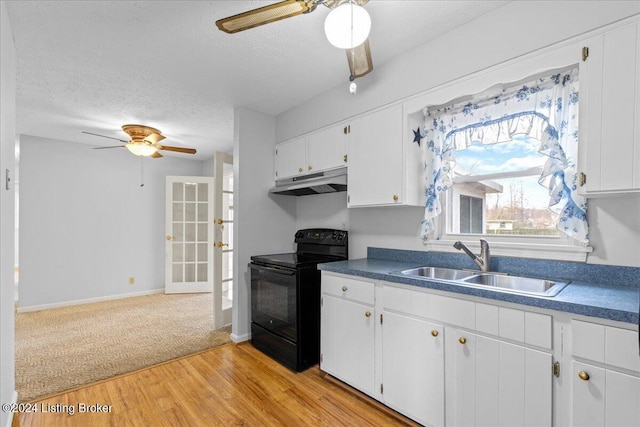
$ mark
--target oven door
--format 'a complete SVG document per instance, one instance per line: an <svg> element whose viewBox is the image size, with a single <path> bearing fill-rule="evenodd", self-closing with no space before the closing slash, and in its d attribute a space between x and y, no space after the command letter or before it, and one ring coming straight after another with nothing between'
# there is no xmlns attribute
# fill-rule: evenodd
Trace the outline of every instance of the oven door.
<svg viewBox="0 0 640 427"><path fill-rule="evenodd" d="M251 269L251 313L252 323L294 344L297 340L297 269L260 265L252 263L248 265Z"/></svg>

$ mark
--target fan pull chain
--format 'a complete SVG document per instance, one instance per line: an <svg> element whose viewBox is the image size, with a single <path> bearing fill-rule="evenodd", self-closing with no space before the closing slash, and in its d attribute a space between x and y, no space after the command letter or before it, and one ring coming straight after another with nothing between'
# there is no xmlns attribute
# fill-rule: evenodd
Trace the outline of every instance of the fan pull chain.
<svg viewBox="0 0 640 427"><path fill-rule="evenodd" d="M351 10L351 66L354 71L356 69L355 58L355 48L353 45L353 2L350 2ZM349 90L351 95L355 95L357 91L357 85L355 82L355 78L352 73L350 76L350 81Z"/></svg>
<svg viewBox="0 0 640 427"><path fill-rule="evenodd" d="M144 157L140 156L140 187L144 187Z"/></svg>

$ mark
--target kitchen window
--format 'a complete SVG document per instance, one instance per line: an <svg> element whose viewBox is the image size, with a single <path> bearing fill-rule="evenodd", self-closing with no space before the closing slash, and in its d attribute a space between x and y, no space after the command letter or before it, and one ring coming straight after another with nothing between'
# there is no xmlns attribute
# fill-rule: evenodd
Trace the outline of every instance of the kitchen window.
<svg viewBox="0 0 640 427"><path fill-rule="evenodd" d="M571 253L574 249L582 259L589 250L585 199L577 193L578 103L578 68L574 67L528 78L516 83L495 86L483 93L459 99L445 105L424 107L424 128L419 132L425 146L425 191L427 199L421 236L428 247L447 245L452 241L482 236L509 255L512 248L521 256L532 248L545 253L552 246L562 252ZM556 258L573 259L573 254Z"/></svg>
<svg viewBox="0 0 640 427"><path fill-rule="evenodd" d="M516 135L511 141L488 145L475 141L468 148L455 152L456 163L452 172L453 176L448 203L449 220L447 230L448 234L484 234L490 236L559 236L560 232L556 227L560 215L549 209L549 191L538 182L546 157L538 152L540 141L526 136Z"/></svg>

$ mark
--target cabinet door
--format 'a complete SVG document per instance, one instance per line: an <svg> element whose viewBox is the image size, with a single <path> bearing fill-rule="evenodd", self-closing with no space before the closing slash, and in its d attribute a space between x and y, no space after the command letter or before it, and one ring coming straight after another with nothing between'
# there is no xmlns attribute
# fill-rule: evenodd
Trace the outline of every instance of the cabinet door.
<svg viewBox="0 0 640 427"><path fill-rule="evenodd" d="M398 105L359 118L351 123L351 131L348 149L349 170L348 177L348 207L402 204L403 174L402 106Z"/></svg>
<svg viewBox="0 0 640 427"><path fill-rule="evenodd" d="M311 173L320 171L333 169L347 165L346 148L347 150L347 141L349 133L349 129L348 125L340 125L331 127L314 133L308 136L307 145L307 172Z"/></svg>
<svg viewBox="0 0 640 427"><path fill-rule="evenodd" d="M275 160L275 175L276 180L302 174L305 172L306 158L306 138L299 138L285 142L276 145Z"/></svg>
<svg viewBox="0 0 640 427"><path fill-rule="evenodd" d="M444 330L442 326L421 320L385 311L382 329L382 378L384 403L396 410L425 425L436 426L444 426Z"/></svg>
<svg viewBox="0 0 640 427"><path fill-rule="evenodd" d="M594 192L610 192L634 190L640 189L638 146L640 142L637 113L639 80L637 68L640 61L639 55L639 24L633 24L612 30L587 40L585 44L589 49L588 59L580 64L580 117L581 153L581 159L584 163L581 167L587 178L582 191L587 193Z"/></svg>
<svg viewBox="0 0 640 427"><path fill-rule="evenodd" d="M606 375L605 419L605 426L640 426L640 403L639 399L640 393L640 378L627 375L607 370Z"/></svg>
<svg viewBox="0 0 640 427"><path fill-rule="evenodd" d="M446 414L452 417L450 425L501 426L552 426L552 380L551 375L552 355L517 345L457 330L453 335L447 334L447 340L456 340L446 348L454 353L446 359L451 358L454 366L454 381L447 384L454 386L454 408Z"/></svg>
<svg viewBox="0 0 640 427"><path fill-rule="evenodd" d="M572 425L576 427L603 426L618 426L623 427L640 425L640 405L638 399L640 395L640 378L578 362L573 362L572 389L573 394L572 413Z"/></svg>
<svg viewBox="0 0 640 427"><path fill-rule="evenodd" d="M372 307L329 295L323 294L321 313L321 369L365 393L372 395L374 390L374 313Z"/></svg>
<svg viewBox="0 0 640 427"><path fill-rule="evenodd" d="M605 426L605 387L606 381L604 369L589 365L577 362L573 362L572 377L572 425L576 427Z"/></svg>

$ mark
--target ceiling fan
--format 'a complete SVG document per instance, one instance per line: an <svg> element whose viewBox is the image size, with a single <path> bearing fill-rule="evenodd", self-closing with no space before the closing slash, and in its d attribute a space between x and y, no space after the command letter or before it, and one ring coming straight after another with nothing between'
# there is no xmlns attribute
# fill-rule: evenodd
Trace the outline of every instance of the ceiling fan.
<svg viewBox="0 0 640 427"><path fill-rule="evenodd" d="M120 148L124 147L134 154L140 156L149 156L155 158L159 158L164 156L158 151L162 150L190 154L195 154L196 150L192 148L187 148L162 145L157 143L167 138L158 130L149 126L134 124L128 124L122 126L123 131L130 137L129 141L124 140L112 137L84 131L81 133L117 140L124 143L124 145L119 145L99 147L95 147L94 149Z"/></svg>
<svg viewBox="0 0 640 427"><path fill-rule="evenodd" d="M364 41L359 44L355 42L344 47L336 45L329 35L328 24L330 18L334 15L332 22L341 22L345 24L343 30L349 30L353 41L355 37L350 23L354 23L357 14L353 12L356 6L361 13L365 10L360 7L370 0L286 0L251 10L216 21L216 26L222 31L229 33L235 33L287 18L314 11L321 3L332 10L325 23L325 30L331 43L345 49L351 75L351 80L368 74L373 68L369 43L367 36L370 25L368 14L364 13L368 22ZM348 21L341 21L336 12L348 12L347 7L352 6ZM342 13L343 18L346 13Z"/></svg>

